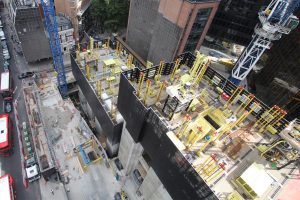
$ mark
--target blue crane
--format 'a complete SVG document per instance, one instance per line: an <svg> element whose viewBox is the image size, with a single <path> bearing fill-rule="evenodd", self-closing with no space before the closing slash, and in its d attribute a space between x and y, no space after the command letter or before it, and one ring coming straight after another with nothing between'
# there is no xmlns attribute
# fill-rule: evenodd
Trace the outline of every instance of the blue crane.
<svg viewBox="0 0 300 200"><path fill-rule="evenodd" d="M53 58L53 60L54 68L57 74L57 77L58 87L63 97L63 98L67 97L67 92L68 92L65 72L63 59L62 54L58 32L58 28L54 7L54 0L41 0L41 2L44 14L46 27L48 34L49 34L50 46Z"/></svg>
<svg viewBox="0 0 300 200"><path fill-rule="evenodd" d="M235 64L233 69L229 78L234 84L239 85L240 82L245 79L259 59L265 50L271 48L271 42L275 40L279 40L283 34L289 34L291 30L295 29L299 23L299 19L292 14L300 7L300 0L272 0L270 4L267 7L267 8L258 13L260 23L257 24L254 30L253 38L249 45L245 49Z"/></svg>

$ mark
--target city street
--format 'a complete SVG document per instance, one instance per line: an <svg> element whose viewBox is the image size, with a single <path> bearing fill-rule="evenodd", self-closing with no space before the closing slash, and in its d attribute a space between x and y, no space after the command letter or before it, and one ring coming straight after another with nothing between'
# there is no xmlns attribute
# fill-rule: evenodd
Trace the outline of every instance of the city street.
<svg viewBox="0 0 300 200"><path fill-rule="evenodd" d="M12 175L15 180L16 185L16 189L17 199L32 200L37 200L41 199L40 191L38 182L30 183L28 188L25 188L23 182L21 158L20 154L21 152L19 145L17 128L15 124L15 120L14 113L11 113L10 115L13 126L13 130L12 131L14 139L13 138L14 148L13 148L14 152L11 156L7 157L0 157L0 171L1 175L8 173ZM1 13L2 19L1 18L2 23L5 23L4 28L3 27L5 33L11 57L10 62L10 73L13 80L14 96L14 100L18 97L18 112L20 124L21 123L28 120L27 119L25 108L22 91L22 82L18 79L18 75L23 72L28 70L27 65L22 56L16 55L13 46L13 41L11 40L12 30L10 27L8 20L7 10L8 9L4 8ZM2 49L0 54L1 64L1 71L3 71L3 60ZM2 104L3 100L0 96L1 107L0 105L0 113L4 113Z"/></svg>

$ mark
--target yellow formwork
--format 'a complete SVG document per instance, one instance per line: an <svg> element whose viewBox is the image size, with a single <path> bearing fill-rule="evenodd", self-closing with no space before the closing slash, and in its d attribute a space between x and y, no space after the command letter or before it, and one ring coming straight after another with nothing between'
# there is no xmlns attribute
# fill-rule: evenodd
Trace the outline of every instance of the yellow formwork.
<svg viewBox="0 0 300 200"><path fill-rule="evenodd" d="M174 77L179 67L180 70L180 61L182 60L178 59L177 59L174 65L173 70L171 74L171 75L170 79L172 83L174 81Z"/></svg>

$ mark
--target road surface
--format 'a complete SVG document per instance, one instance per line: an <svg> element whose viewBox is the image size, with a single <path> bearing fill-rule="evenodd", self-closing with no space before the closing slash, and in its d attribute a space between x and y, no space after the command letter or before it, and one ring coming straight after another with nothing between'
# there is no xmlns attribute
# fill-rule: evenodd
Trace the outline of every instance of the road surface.
<svg viewBox="0 0 300 200"><path fill-rule="evenodd" d="M16 184L17 199L24 200L37 200L41 199L39 185L37 181L29 184L28 188L24 187L22 174L21 167L21 161L20 150L15 123L14 113L11 113L10 116L13 124L13 128L14 140L13 139L14 147L14 153L9 157L0 157L0 171L1 175L8 173L14 177ZM6 36L7 42L9 49L11 58L10 61L10 72L12 76L13 80L13 87L16 88L14 95L15 99L19 94L19 107L18 111L20 122L27 121L27 117L24 104L23 96L20 92L22 82L16 77L21 73L28 70L27 65L23 57L16 54L13 48L13 42L11 39L12 30L9 26L7 11L7 8L1 10L1 21L5 23L4 27L4 31ZM0 52L0 71L3 72L3 60L2 49ZM4 113L2 103L3 101L2 96L0 96L0 113Z"/></svg>

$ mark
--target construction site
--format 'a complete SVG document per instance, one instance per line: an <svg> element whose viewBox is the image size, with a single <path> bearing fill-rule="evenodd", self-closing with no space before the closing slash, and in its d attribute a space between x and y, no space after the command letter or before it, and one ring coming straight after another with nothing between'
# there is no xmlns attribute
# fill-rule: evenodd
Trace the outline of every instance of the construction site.
<svg viewBox="0 0 300 200"><path fill-rule="evenodd" d="M249 86L247 78L265 50L270 49L273 41L279 40L283 34L288 34L299 25L299 19L293 14L300 6L300 0L274 0L258 12L259 23L255 26L252 40L236 60L229 56L219 59L215 56L220 52L202 48L202 54L199 49L218 8L220 1L196 1L180 0L148 2L130 1L131 7L136 9L128 26L133 28L128 31L132 38L125 42L114 32L110 38L93 38L85 31L83 37L67 49L61 47L59 32L54 1L41 0L40 4L30 4L41 17L37 19L44 24L52 56L52 60L47 63L55 70L20 71L11 75L17 84L6 91L14 101L15 128L17 132L21 158L21 166L24 188L32 187L37 199L82 200L172 200L294 200L299 199L300 175L300 120L295 117L295 107L293 115L288 115L287 106L283 107L264 102L248 91ZM30 62L48 57L43 55L40 59L24 49L24 55ZM32 8L11 4L12 11ZM70 60L63 58L63 52L70 50ZM150 58L156 55L154 60L144 61L140 56ZM73 20L80 21L81 10ZM215 70L219 67L228 66L227 70ZM136 19L142 12L144 17ZM154 16L159 13L156 23ZM18 15L11 16L14 20ZM142 39L147 43L142 45ZM285 84L291 90L291 85ZM293 105L294 100L288 103ZM79 24L74 28L79 29ZM169 58L175 60L163 60ZM14 197L16 192L12 190Z"/></svg>
<svg viewBox="0 0 300 200"><path fill-rule="evenodd" d="M90 121L94 122L100 138L105 138L105 148L111 156L117 155L122 165L120 173L136 183L136 191L146 199L276 199L286 191L291 177L298 173L296 163L299 156L299 121L289 122L285 120L286 111L277 106L269 107L247 91L242 87L238 87L210 68L210 61L208 57L198 52L194 55L190 53L181 54L174 62L161 61L158 66L148 65L134 56L133 52L117 37L114 46L109 44L108 40L98 43L91 39L87 49L83 49L77 46L71 56L73 74L79 86L79 96L82 107Z"/></svg>
<svg viewBox="0 0 300 200"><path fill-rule="evenodd" d="M34 142L33 153L37 159L38 164L44 181L40 181L40 185L42 192L42 199L49 199L47 192L54 188L55 192L55 198L60 199L112 199L117 192L121 192L121 183L116 180L116 173L112 167L103 148L87 124L73 104L71 100L63 100L56 86L56 81L51 73L41 73L37 78L24 82L24 94L30 125L29 129Z"/></svg>

